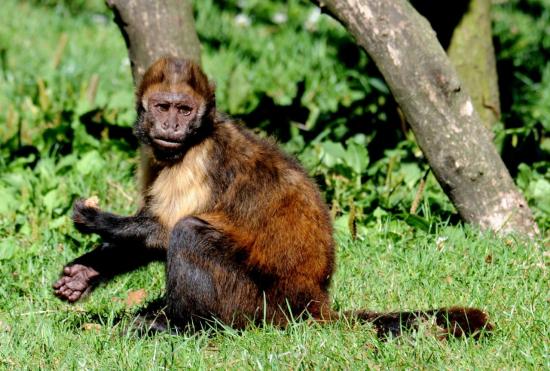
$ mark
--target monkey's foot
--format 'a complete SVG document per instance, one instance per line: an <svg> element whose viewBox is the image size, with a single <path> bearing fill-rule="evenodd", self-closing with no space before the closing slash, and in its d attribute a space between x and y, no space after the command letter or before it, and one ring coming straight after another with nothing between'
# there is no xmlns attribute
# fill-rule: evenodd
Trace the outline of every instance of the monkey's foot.
<svg viewBox="0 0 550 371"><path fill-rule="evenodd" d="M175 335L179 334L180 330L171 324L169 319L165 311L166 307L166 302L165 298L158 298L137 312L134 320L125 330L125 334L134 334L140 336L146 336L158 333L169 333Z"/></svg>
<svg viewBox="0 0 550 371"><path fill-rule="evenodd" d="M100 274L93 268L79 264L75 264L70 266L65 267L63 271L63 275L53 286L55 295L70 302L74 302L78 300L92 287L94 282L98 279Z"/></svg>

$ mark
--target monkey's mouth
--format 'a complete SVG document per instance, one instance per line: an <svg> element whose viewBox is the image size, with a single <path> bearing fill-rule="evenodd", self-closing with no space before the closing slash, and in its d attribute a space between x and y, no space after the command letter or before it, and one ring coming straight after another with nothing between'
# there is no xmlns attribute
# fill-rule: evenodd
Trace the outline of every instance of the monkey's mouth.
<svg viewBox="0 0 550 371"><path fill-rule="evenodd" d="M152 138L154 143L157 148L165 150L172 150L180 148L182 145L182 143L174 139L168 138Z"/></svg>

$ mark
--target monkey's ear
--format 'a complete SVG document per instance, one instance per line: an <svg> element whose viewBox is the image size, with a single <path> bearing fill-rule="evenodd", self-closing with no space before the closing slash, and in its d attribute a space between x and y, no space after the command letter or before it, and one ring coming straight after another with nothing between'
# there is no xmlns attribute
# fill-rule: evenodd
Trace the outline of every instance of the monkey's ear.
<svg viewBox="0 0 550 371"><path fill-rule="evenodd" d="M209 95L208 99L210 100L213 105L215 105L216 96L215 92L216 90L216 86L215 82L211 81L208 82L209 91Z"/></svg>
<svg viewBox="0 0 550 371"><path fill-rule="evenodd" d="M144 111L147 112L148 110L148 98L146 94L144 94L141 100L141 104Z"/></svg>
<svg viewBox="0 0 550 371"><path fill-rule="evenodd" d="M157 90L154 86L152 88L151 86L149 87L143 91L140 102L142 108L144 112L147 112L148 111L148 107L149 99L150 95Z"/></svg>

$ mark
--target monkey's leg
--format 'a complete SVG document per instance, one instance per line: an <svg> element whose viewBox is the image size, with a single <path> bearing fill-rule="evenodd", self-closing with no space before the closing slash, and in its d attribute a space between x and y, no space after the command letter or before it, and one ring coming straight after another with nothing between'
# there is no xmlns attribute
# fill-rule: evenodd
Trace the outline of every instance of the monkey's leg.
<svg viewBox="0 0 550 371"><path fill-rule="evenodd" d="M93 288L98 281L108 279L118 274L130 271L148 263L154 260L161 260L165 258L165 251L157 249L147 249L138 245L133 247L123 246L105 242L93 250L83 255L66 265L63 270L62 276L53 286L55 295L61 298L72 302L76 301Z"/></svg>
<svg viewBox="0 0 550 371"><path fill-rule="evenodd" d="M236 246L223 232L202 219L195 217L186 217L178 222L171 233L167 256L167 280L166 293L168 318L178 326L199 325L206 320L215 318L226 324L242 329L250 320L261 318L264 307L263 296L257 285L246 273L242 260L235 253Z"/></svg>

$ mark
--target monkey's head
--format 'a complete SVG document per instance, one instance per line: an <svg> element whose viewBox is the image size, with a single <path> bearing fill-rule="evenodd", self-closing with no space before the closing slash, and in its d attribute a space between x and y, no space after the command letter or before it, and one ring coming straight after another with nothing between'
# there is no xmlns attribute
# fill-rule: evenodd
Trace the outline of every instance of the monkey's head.
<svg viewBox="0 0 550 371"><path fill-rule="evenodd" d="M215 99L214 88L200 67L192 61L168 57L163 57L155 62L146 72L137 91L137 109L138 119L133 130L137 137L142 143L151 147L157 160L171 162L179 160L192 145L199 142L211 129L214 121L215 109Z"/></svg>

